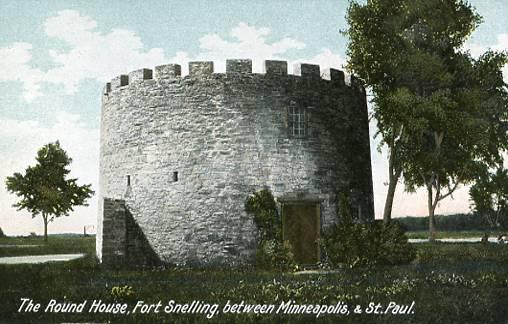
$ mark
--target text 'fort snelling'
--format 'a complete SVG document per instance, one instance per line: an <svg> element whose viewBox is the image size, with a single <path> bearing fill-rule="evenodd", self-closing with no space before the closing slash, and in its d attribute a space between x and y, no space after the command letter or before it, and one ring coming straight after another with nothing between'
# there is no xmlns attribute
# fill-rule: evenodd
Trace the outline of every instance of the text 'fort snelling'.
<svg viewBox="0 0 508 324"><path fill-rule="evenodd" d="M117 302L113 303L104 302L99 299L87 300L77 303L52 299L45 305L35 302L29 298L20 298L21 304L17 312L28 313L87 313L94 314L105 313L122 315L159 313L174 314L200 314L208 318L212 318L220 312L224 314L242 314L252 313L256 314L311 315L317 318L324 315L340 315L347 316L351 314L370 314L381 315L385 314L400 315L414 314L415 301L408 305L402 305L392 301L385 305L378 303L370 303L364 307L357 305L352 306L340 301L332 305L318 304L297 304L294 300L283 301L278 304L249 304L242 301L238 303L233 303L229 300L222 306L216 303L208 303L195 300L189 303L178 303L173 299L165 303L161 301L154 303L149 303L140 300L133 304Z"/></svg>

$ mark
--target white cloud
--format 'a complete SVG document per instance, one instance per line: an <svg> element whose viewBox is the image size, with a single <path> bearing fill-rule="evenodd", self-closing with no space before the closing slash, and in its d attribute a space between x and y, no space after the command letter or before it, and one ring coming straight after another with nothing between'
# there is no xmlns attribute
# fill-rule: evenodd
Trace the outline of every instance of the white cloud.
<svg viewBox="0 0 508 324"><path fill-rule="evenodd" d="M40 87L40 83L44 77L44 73L38 69L31 67L29 64L32 58L31 49L32 51L32 45L27 43L19 42L6 47L0 48L0 81L17 81L23 83L24 93L24 98L28 101L30 101L41 94Z"/></svg>
<svg viewBox="0 0 508 324"><path fill-rule="evenodd" d="M232 58L249 58L253 60L253 70L256 72L261 72L263 67L263 61L267 59L281 59L288 51L295 50L300 50L306 47L304 43L292 38L286 37L271 43L267 42L266 36L270 35L271 29L264 27L257 28L241 21L237 26L232 29L231 35L235 40L229 41L216 34L207 34L199 39L201 52L195 58L201 60L213 60L215 71L220 72L225 72L225 60Z"/></svg>
<svg viewBox="0 0 508 324"><path fill-rule="evenodd" d="M45 144L59 140L62 146L73 160L70 168L72 177L77 177L80 184L92 184L93 190L98 191L98 176L99 130L87 127L81 120L79 115L64 113L57 113L55 117L56 121L54 125L50 126L41 125L39 122L31 120L24 121L4 119L0 120L0 138L2 138L0 149L3 153L0 163L0 225L3 230L10 235L15 234L26 234L30 232L42 233L42 223L39 218L33 219L27 211L17 211L12 205L16 200L16 196L7 192L4 183L5 178L16 172L24 172L27 166L35 164L36 151ZM95 224L96 220L97 202L96 196L90 200L90 207L79 207L68 217L62 217L55 220L49 227L50 232L71 232L81 231L84 225Z"/></svg>
<svg viewBox="0 0 508 324"><path fill-rule="evenodd" d="M253 63L253 71L258 73L263 71L263 66L264 60L273 59L286 60L290 51L303 49L307 46L302 42L292 38L287 37L271 42L267 41L267 37L271 35L271 29L264 27L258 27L252 26L244 22L241 22L231 30L230 34L234 40L228 40L217 34L207 34L199 39L199 47L200 51L194 56L190 56L186 51L179 51L171 58L167 62L181 65L183 75L188 74L188 61L209 60L214 61L214 72L225 72L225 65L226 59L252 59ZM289 72L292 73L292 65L297 62L302 62L315 64L319 64L322 70L330 67L341 68L345 61L343 57L327 48L323 48L319 53L312 57L303 58L296 60L288 60Z"/></svg>
<svg viewBox="0 0 508 324"><path fill-rule="evenodd" d="M498 51L508 51L508 33L502 33L497 35L497 43L491 48Z"/></svg>
<svg viewBox="0 0 508 324"><path fill-rule="evenodd" d="M101 33L96 30L98 24L89 17L83 16L78 12L73 10L62 10L57 15L47 19L44 24L44 29L47 36L63 41L68 49L64 50L49 49L48 52L53 62L57 64L57 67L44 72L31 66L31 53L32 45L27 43L15 43L11 46L0 48L0 81L19 81L23 83L25 100L30 100L42 94L40 88L42 81L62 85L68 94L76 93L79 82L86 79L96 80L100 82L106 82L115 76L138 68L155 66L167 62L163 50L159 48L153 48L145 51L140 37L134 32L122 29L114 29L107 33Z"/></svg>
<svg viewBox="0 0 508 324"><path fill-rule="evenodd" d="M465 49L469 51L473 57L478 58L487 48L478 44L470 43L466 43L464 47L465 47Z"/></svg>
<svg viewBox="0 0 508 324"><path fill-rule="evenodd" d="M230 31L231 40L226 39L217 34L207 34L199 39L200 53L191 57L186 51L179 51L169 60L161 48L144 49L143 42L135 32L123 29L114 29L106 33L99 32L96 21L73 10L63 10L44 21L44 30L47 36L60 40L66 45L65 50L47 49L51 59L57 66L44 72L31 66L31 53L32 45L27 43L16 43L9 47L0 48L0 69L3 73L0 77L0 81L19 81L23 83L25 99L30 100L42 94L40 88L43 82L62 85L68 95L76 92L81 81L89 78L100 82L107 82L117 75L144 67L153 67L160 64L175 63L181 64L183 75L188 73L188 60L214 60L216 72L225 72L225 59L234 58L252 58L254 72L261 72L263 68L263 61L267 59L284 59L291 51L304 49L307 45L294 38L286 37L270 42L266 38L272 34L269 28L252 26L242 21ZM325 48L313 57L298 60L304 62L320 64L322 68L331 66L340 67L344 60L341 56ZM295 62L287 62L291 65Z"/></svg>
<svg viewBox="0 0 508 324"><path fill-rule="evenodd" d="M98 34L92 31L97 28L97 22L86 16L81 16L79 12L72 10L62 10L55 16L49 18L45 21L44 26L45 33L49 36L58 38L75 47L80 47L84 43L93 43Z"/></svg>
<svg viewBox="0 0 508 324"><path fill-rule="evenodd" d="M164 52L161 48L153 48L147 51L143 51L143 44L139 36L132 31L121 29L114 29L105 35L95 30L98 24L89 17L81 16L78 11L69 10L59 11L57 16L47 19L44 25L47 35L65 41L71 48L67 51L50 50L50 54L54 62L61 66L48 71L46 75L46 81L63 84L67 93L73 93L77 90L77 86L80 81L86 79L92 79L104 82L119 74L143 67L149 67L166 63Z"/></svg>
<svg viewBox="0 0 508 324"><path fill-rule="evenodd" d="M293 64L297 62L301 62L315 64L319 65L321 70L322 75L329 68L334 68L343 70L346 63L346 59L340 55L332 52L329 48L323 48L318 54L313 57L306 59L300 59L294 62Z"/></svg>
<svg viewBox="0 0 508 324"><path fill-rule="evenodd" d="M264 27L255 27L241 21L230 33L234 40L230 41L225 39L217 34L207 34L199 39L200 47L200 51L195 57L191 57L185 52L178 52L169 62L182 64L182 74L187 74L187 62L193 60L210 60L214 61L214 68L215 72L225 72L225 65L226 59L243 58L253 59L253 71L258 73L263 71L263 66L264 60L275 59L288 61L289 73L292 73L293 69L292 65L298 62L302 62L320 65L322 70L330 67L341 68L346 61L341 55L334 53L329 48L323 48L319 53L312 57L307 57L296 60L287 60L287 56L294 50L301 50L305 48L306 44L296 39L287 37L271 42L267 42L267 38L271 33L271 29Z"/></svg>

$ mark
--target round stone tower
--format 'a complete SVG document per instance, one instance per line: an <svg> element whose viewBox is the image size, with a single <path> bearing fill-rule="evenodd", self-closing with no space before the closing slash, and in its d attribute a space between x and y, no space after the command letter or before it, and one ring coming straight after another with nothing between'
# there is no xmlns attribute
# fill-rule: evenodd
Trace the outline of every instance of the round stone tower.
<svg viewBox="0 0 508 324"><path fill-rule="evenodd" d="M373 220L373 201L367 109L365 91L354 77L346 85L343 72L332 69L322 77L318 65L296 64L293 76L287 73L287 63L283 61L265 61L265 74L252 73L251 60L226 60L226 73L213 73L213 62L189 62L189 75L182 77L180 66L173 64L158 66L154 70L142 69L117 77L107 84L103 94L100 153L100 207L98 219L97 253L102 263L139 265L164 264L233 265L252 262L255 255L257 232L252 216L245 211L245 200L252 193L264 188L271 190L280 207L285 238L293 242L293 247L304 264L319 260L318 238L323 229L337 220L337 198L342 192L349 198L352 215L360 221Z"/></svg>

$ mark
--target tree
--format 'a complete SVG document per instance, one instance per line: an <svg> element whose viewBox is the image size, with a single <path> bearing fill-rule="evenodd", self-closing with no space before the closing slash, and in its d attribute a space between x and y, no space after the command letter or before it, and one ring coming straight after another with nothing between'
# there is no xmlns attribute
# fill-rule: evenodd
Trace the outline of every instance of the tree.
<svg viewBox="0 0 508 324"><path fill-rule="evenodd" d="M492 173L486 170L478 176L474 184L469 191L473 206L474 211L482 216L488 223L491 228L498 228L502 226L501 222L505 223L503 227L508 225L505 220L508 216L508 170L500 167Z"/></svg>
<svg viewBox="0 0 508 324"><path fill-rule="evenodd" d="M427 190L427 201L429 216L429 239L433 240L435 235L434 213L439 202L452 195L459 185L473 181L481 169L487 167L494 167L503 163L502 152L508 148L507 118L508 108L508 93L501 74L501 69L506 62L506 55L501 53L487 52L477 60L472 59L468 53L454 53L447 65L448 72L453 76L453 81L449 87L435 92L428 97L416 96L411 114L413 119L420 121L412 125L419 125L411 128L409 139L412 147L405 156L403 175L406 188L411 191L423 185Z"/></svg>
<svg viewBox="0 0 508 324"><path fill-rule="evenodd" d="M476 61L461 50L461 46L482 20L466 2L459 0L428 0L424 1L396 0L369 0L363 5L353 2L348 9L349 28L346 32L350 39L348 46L348 68L362 79L372 89L374 108L373 115L377 121L382 144L388 146L389 162L389 184L383 217L385 222L390 222L393 198L398 181L403 177L408 191L424 185L428 190L429 232L434 233L434 210L439 202L452 194L459 184L470 180L478 160L484 160L489 164L498 163L500 155L499 146L507 135L502 133L502 115L506 115L505 90L500 69L507 60L504 54L489 52Z"/></svg>
<svg viewBox="0 0 508 324"><path fill-rule="evenodd" d="M403 170L403 158L408 149L407 132L414 122L412 116L407 114L413 100L412 95L429 96L435 91L448 86L450 82L450 75L444 70L442 58L447 56L456 48L463 44L464 39L474 30L480 19L469 6L460 1L445 1L437 0L423 1L401 0L370 0L363 5L353 1L348 9L347 18L349 27L346 33L350 40L347 51L349 57L348 68L362 79L371 89L374 95L374 110L373 115L378 124L378 133L381 137L381 145L386 145L388 149L389 175L388 189L383 216L385 224L390 221L395 190Z"/></svg>
<svg viewBox="0 0 508 324"><path fill-rule="evenodd" d="M25 170L25 174L15 173L6 179L7 190L21 198L14 206L18 208L18 210L25 209L31 213L34 219L38 214L42 216L44 224L44 239L47 243L47 225L56 218L63 215L67 216L72 211L74 206L87 205L86 200L92 196L94 192L90 189L92 185L85 185L79 186L76 179L66 179L70 172L68 168L72 160L60 146L57 140L55 143L49 143L38 150L36 159L37 163L35 166L30 166Z"/></svg>

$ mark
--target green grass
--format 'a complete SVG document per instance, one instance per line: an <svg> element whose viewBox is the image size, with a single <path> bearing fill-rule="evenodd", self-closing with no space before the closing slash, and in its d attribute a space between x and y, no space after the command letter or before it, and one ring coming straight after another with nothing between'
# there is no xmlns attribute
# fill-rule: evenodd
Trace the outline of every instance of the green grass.
<svg viewBox="0 0 508 324"><path fill-rule="evenodd" d="M319 322L332 323L433 323L504 323L508 307L508 246L499 245L427 243L417 244L417 259L409 265L353 269L341 269L338 273L303 275L258 272L251 270L181 269L125 270L107 270L98 265L93 254L94 246L93 240L77 237L64 239L54 246L64 245L73 251L80 245L88 254L85 258L69 262L32 265L0 265L0 292L2 299L0 306L0 321L15 322L119 322L146 323L204 322L204 315L135 314L127 315L68 314L40 313L29 314L17 313L21 297L29 297L44 305L52 298L60 300L79 302L86 300L100 299L107 302L127 302L131 308L139 299L149 303L161 300L164 304L171 299L181 303L196 300L224 304L229 300L236 302L277 304L291 299L300 304L334 304L339 301L352 305L360 304L364 306L371 302L387 304L391 301L408 304L415 300L415 313L411 315L380 315L366 314L335 317L329 314L319 318ZM242 314L238 315L219 315L212 318L211 322L221 323L226 322L316 322L314 316L287 315L283 316L267 315L259 316ZM111 293L127 285L131 293Z"/></svg>
<svg viewBox="0 0 508 324"><path fill-rule="evenodd" d="M94 253L95 249L95 236L90 236L86 237L75 235L50 235L47 243L45 243L43 237L4 237L0 238L0 257L31 255L56 254L73 253ZM6 247L6 245L26 245L26 247Z"/></svg>

